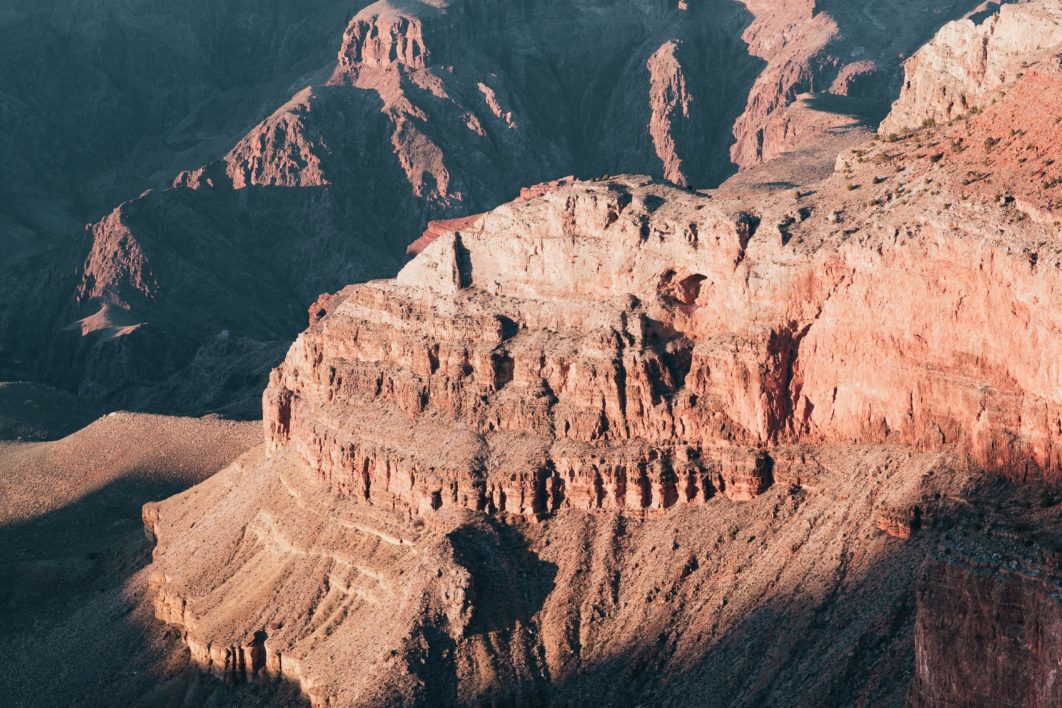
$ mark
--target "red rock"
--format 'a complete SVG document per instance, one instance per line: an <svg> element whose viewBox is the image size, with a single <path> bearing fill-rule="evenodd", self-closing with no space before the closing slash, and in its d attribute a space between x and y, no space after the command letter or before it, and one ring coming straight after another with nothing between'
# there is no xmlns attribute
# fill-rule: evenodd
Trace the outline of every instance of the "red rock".
<svg viewBox="0 0 1062 708"><path fill-rule="evenodd" d="M1059 435L1050 422L1060 408L1039 348L1018 350L976 332L1033 332L1046 343L1062 336L1050 310L1057 271L1042 271L1029 281L1027 259L1013 250L1012 234L975 251L931 221L903 234L889 222L910 223L903 208L888 216L845 209L845 226L868 230L858 243L833 236L811 221L804 232L818 244L795 259L744 212L727 212L725 202L628 179L567 185L480 216L473 224L435 239L394 281L349 287L326 318L299 338L265 394L265 414L274 450L291 447L322 480L349 494L422 513L445 506L540 517L564 508L623 509L640 514L705 500L720 489L733 499L751 499L769 484L771 447L782 443L849 440L899 443L926 449L959 448L983 468L1014 476L1059 472ZM1022 295L1033 281L1041 296L1036 302Z"/></svg>
<svg viewBox="0 0 1062 708"><path fill-rule="evenodd" d="M875 522L878 529L892 536L906 540L910 538L920 527L921 513L918 507L905 508L885 507L877 511Z"/></svg>

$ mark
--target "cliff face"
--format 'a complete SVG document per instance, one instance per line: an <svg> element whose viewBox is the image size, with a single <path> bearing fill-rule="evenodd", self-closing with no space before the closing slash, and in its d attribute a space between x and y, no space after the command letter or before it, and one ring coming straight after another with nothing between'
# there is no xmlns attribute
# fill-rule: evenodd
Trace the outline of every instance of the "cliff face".
<svg viewBox="0 0 1062 708"><path fill-rule="evenodd" d="M564 508L654 510L707 500L716 492L747 498L762 490L775 474L793 474L787 444L850 440L902 444L922 449L958 448L983 468L1016 477L1059 473L1057 374L1050 362L1062 333L1054 306L1061 296L1056 254L1046 267L1034 268L1016 243L1042 243L1049 231L998 214L999 239L981 240L958 213L937 215L933 193L912 197L916 211L901 201L867 210L855 200L831 202L828 220L821 202L780 199L753 215L725 191L710 198L630 179L557 186L542 195L501 208L435 240L392 281L349 287L327 301L324 317L299 338L266 392L265 415L273 449L291 447L323 480L358 497L423 512L452 503L472 509L542 516ZM839 195L844 179L872 183L886 146L868 150L862 166L822 187ZM984 332L1021 332L1043 345L1018 351L1002 337L983 337ZM913 155L904 169L910 180L934 162ZM515 478L496 471L522 469Z"/></svg>
<svg viewBox="0 0 1062 708"><path fill-rule="evenodd" d="M984 108L993 93L1027 71L1031 64L1062 53L1062 8L1056 3L1043 2L1006 6L979 25L968 19L948 24L906 63L906 78L901 93L890 114L880 127L881 134L916 128L926 122L946 122L965 115L972 109Z"/></svg>
<svg viewBox="0 0 1062 708"><path fill-rule="evenodd" d="M918 586L918 618L915 631L916 673L909 699L909 706L982 705L1036 707L1057 706L1062 699L1062 688L1056 678L1062 650L1057 638L1062 615L1057 578L1044 577L1037 571L1000 569L997 558L981 565L941 561L930 566Z"/></svg>

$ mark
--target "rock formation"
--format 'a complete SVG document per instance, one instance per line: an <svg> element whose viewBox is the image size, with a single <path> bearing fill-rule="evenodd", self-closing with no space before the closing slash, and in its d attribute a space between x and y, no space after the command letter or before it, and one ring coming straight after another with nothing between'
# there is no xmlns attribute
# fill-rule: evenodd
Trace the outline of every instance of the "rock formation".
<svg viewBox="0 0 1062 708"><path fill-rule="evenodd" d="M79 391L105 405L156 406L187 412L245 410L264 382L260 375L301 326L301 313L319 292L398 272L403 251L430 222L487 210L516 196L520 188L568 173L581 178L637 171L681 185L716 185L740 166L752 166L784 152L852 132L853 123L835 112L855 112L866 125L899 87L897 55L914 50L938 25L969 10L975 0L953 0L929 12L896 6L853 12L846 3L628 0L474 3L459 0L427 3L315 1L296 21L285 7L274 12L278 28L235 11L218 15L216 30L181 22L182 46L199 47L206 66L168 80L174 91L144 111L163 114L145 127L124 118L108 125L106 108L70 135L90 134L78 144L103 156L98 163L40 151L9 163L40 165L41 186L23 175L0 184L20 185L10 201L25 206L5 219L15 255L1 312L0 376L29 377ZM115 134L142 135L167 145L151 156L100 145ZM212 70L228 85L255 73L260 101L197 83ZM169 398L173 379L209 380L224 396ZM210 32L246 33L259 58L211 47ZM76 161L78 183L104 185L114 171L121 183L72 196L60 176ZM38 191L71 201L63 219L34 212ZM14 124L26 127L47 104L3 103ZM48 26L50 16L26 9L17 20L35 47L37 22ZM112 38L126 19L119 13L117 28L75 24L75 33ZM99 68L121 85L146 83L133 69ZM153 98L114 97L121 111L134 113ZM10 141L16 157L48 137L34 135ZM230 358L215 342L222 331L241 344ZM841 104L797 99L808 92L832 92ZM63 0L51 0L56 16L75 16ZM88 102L79 86L65 100ZM93 222L81 238L71 238L85 221ZM189 109L195 116L174 126L177 116ZM209 19L211 12L197 8L188 14ZM232 283L232 273L247 273L247 281ZM165 11L156 24L174 26Z"/></svg>
<svg viewBox="0 0 1062 708"><path fill-rule="evenodd" d="M751 89L744 110L735 122L731 158L736 165L748 168L786 153L827 139L839 129L835 112L857 116L860 120L873 125L887 113L887 97L900 86L901 76L897 59L906 56L932 36L936 25L972 11L977 3L948 2L919 6L897 0L855 3L844 0L793 0L785 3L772 0L741 0L755 18L743 34L750 54L766 62ZM799 96L821 94L830 97L817 112L804 111Z"/></svg>
<svg viewBox="0 0 1062 708"><path fill-rule="evenodd" d="M985 106L991 94L1025 73L1031 64L1062 53L1062 6L1047 2L1005 6L979 25L968 18L948 24L907 62L906 77L900 97L880 129L883 134L899 132L926 124L950 121Z"/></svg>
<svg viewBox="0 0 1062 708"><path fill-rule="evenodd" d="M949 206L934 191L963 189L959 176L925 176L936 163L912 144L892 153L887 142L844 158L842 171L821 189L840 201L778 200L752 215L735 194L694 195L632 178L565 185L459 224L460 229L439 235L394 280L349 287L327 301L327 314L301 336L271 380L264 409L272 450L290 446L322 480L355 497L420 513L453 503L473 510L543 516L563 508L653 510L706 501L717 491L747 499L763 490L775 465L768 448L810 441L862 440L932 449L956 446L982 468L1017 478L1059 473L1058 401L1048 361L1062 336L1054 312L1059 296L1057 249L1043 268L1030 268L1029 249L1051 240L1051 228L1013 220L1005 208L977 225L997 224L1001 232L975 249L961 213L979 206ZM877 177L900 169L915 186L927 180L942 185L910 199L895 199ZM980 332L1024 332L1042 345L1017 351L1003 339L981 337ZM841 197L852 182L862 184L860 197Z"/></svg>
<svg viewBox="0 0 1062 708"><path fill-rule="evenodd" d="M253 683L294 681L314 704L532 702L666 703L935 705L942 702L1050 705L1055 684L1037 684L1059 647L1047 629L1057 611L1057 504L1052 485L1062 471L1062 406L1055 353L1062 347L1062 261L1055 196L1062 67L1042 55L1000 89L976 117L882 137L842 153L831 177L796 191L734 183L701 193L631 176L550 182L488 213L431 225L396 278L351 285L314 303L308 327L273 374L263 400L266 443L204 484L144 511L155 538L156 614L174 626L203 669ZM376 52L420 61L415 44ZM955 636L972 638L960 653L945 650ZM1046 619L1043 626L1021 621L1024 610ZM1018 668L1013 693L1003 677Z"/></svg>
<svg viewBox="0 0 1062 708"><path fill-rule="evenodd" d="M0 206L18 252L0 265L0 375L25 368L104 404L248 415L263 383L261 443L248 450L253 424L113 414L57 442L0 444L0 619L15 630L0 652L9 702L90 700L114 684L112 703L380 705L1057 705L1062 544L1062 160L1062 90L1058 0L1023 3L806 0L555 0L317 3L305 8L312 37L282 9L247 35L285 37L258 108L220 86L207 92L229 116L158 129L172 141L153 159L148 191L63 186L63 149L44 150L21 184L0 172L0 195L20 195L18 209ZM50 388L0 386L0 433L52 439L69 431L38 402L89 413ZM25 127L40 110L7 75L0 76L0 116L20 125L0 139L15 162L30 160L45 136ZM35 233L69 234L72 215L101 190L110 199L73 245L33 241ZM69 182L92 182L140 152L101 152L101 173L72 161ZM71 199L51 222L27 196L51 191ZM219 29L245 25L242 12L202 9ZM0 25L24 29L29 10L21 3ZM297 47L332 37L328 58ZM48 0L39 17L59 16L69 0ZM870 130L899 93L878 135ZM128 515L139 507L147 539Z"/></svg>

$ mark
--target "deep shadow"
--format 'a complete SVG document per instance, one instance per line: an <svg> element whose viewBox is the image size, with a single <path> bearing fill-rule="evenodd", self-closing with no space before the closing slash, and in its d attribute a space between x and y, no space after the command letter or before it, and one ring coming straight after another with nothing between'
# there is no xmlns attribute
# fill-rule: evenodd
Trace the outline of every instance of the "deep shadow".
<svg viewBox="0 0 1062 708"><path fill-rule="evenodd" d="M888 113L891 107L891 102L887 100L866 99L832 94L813 94L804 99L805 105L815 111L848 116L856 120L859 125L874 129L878 126Z"/></svg>
<svg viewBox="0 0 1062 708"><path fill-rule="evenodd" d="M457 561L469 571L475 582L472 619L467 630L467 634L479 634L512 629L519 622L526 624L541 608L553 588L557 569L555 565L541 560L529 549L527 542L517 528L490 517L485 517L473 524L462 525L449 535Z"/></svg>
<svg viewBox="0 0 1062 708"><path fill-rule="evenodd" d="M284 682L259 680L238 688L206 675L190 664L188 655L174 632L153 617L144 569L150 561L151 548L139 515L144 502L163 499L189 486L183 483L123 479L112 483L67 506L25 521L0 527L0 625L4 629L0 647L0 701L7 706L206 705L303 705L298 689Z"/></svg>

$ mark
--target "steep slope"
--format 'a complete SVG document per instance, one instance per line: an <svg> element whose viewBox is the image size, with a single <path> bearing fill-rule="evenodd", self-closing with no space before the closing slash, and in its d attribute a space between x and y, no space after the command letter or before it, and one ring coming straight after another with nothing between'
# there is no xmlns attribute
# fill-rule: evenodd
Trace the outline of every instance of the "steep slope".
<svg viewBox="0 0 1062 708"><path fill-rule="evenodd" d="M145 565L149 559L149 544L138 521L140 508L146 501L164 498L206 478L246 450L257 438L255 424L117 413L51 442L19 443L0 442L0 620L4 627L4 641L0 649L0 683L5 706L180 705L181 699L202 705L211 699L238 706L243 697L220 682L205 680L190 668L188 651L152 618ZM25 422L33 423L40 411L54 406L50 416L60 418L65 401L49 401L35 389L38 408Z"/></svg>
<svg viewBox="0 0 1062 708"><path fill-rule="evenodd" d="M1062 409L1056 355L1062 341L1062 249L1055 189L1062 69L1049 53L992 95L984 111L971 118L870 141L841 155L833 176L797 191L735 183L701 194L634 177L549 183L476 219L437 224L396 279L350 286L314 304L311 323L273 374L264 401L266 444L200 487L144 510L155 537L156 615L174 625L205 670L262 685L294 680L312 702L372 705L388 695L410 703L514 702L749 705L1054 704L1057 687L1034 679L1059 646L1047 630L1057 614L1058 481L1062 466ZM991 598L1003 595L1046 619L1042 628L1021 622L1022 611L991 613ZM998 680L1012 665L1020 674L1015 692ZM1021 187L1035 168L1042 184Z"/></svg>

